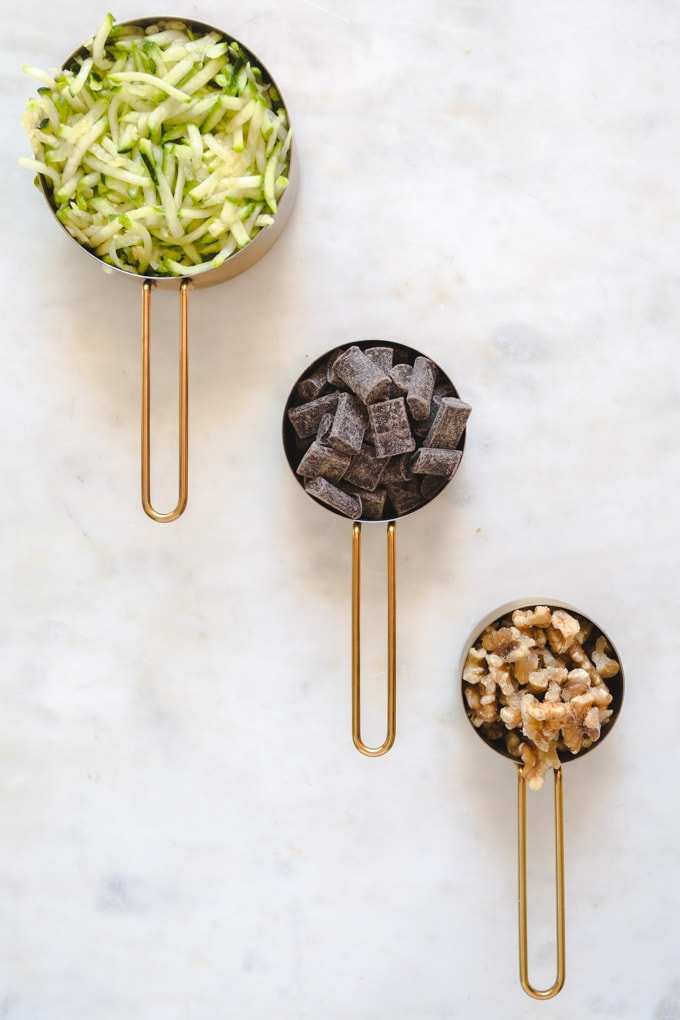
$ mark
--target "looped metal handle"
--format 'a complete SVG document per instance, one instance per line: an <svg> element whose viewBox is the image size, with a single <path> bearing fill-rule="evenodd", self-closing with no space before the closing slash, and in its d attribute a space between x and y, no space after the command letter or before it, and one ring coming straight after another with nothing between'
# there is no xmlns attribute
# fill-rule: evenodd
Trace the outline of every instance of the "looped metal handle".
<svg viewBox="0 0 680 1020"><path fill-rule="evenodd" d="M377 747L368 747L361 738L361 665L360 642L361 621L360 604L361 565L361 524L357 521L353 525L352 568L352 733L355 746L364 755L375 757L385 754L393 746L396 734L396 522L392 521L387 524L387 732L384 742Z"/></svg>
<svg viewBox="0 0 680 1020"><path fill-rule="evenodd" d="M562 772L559 768L554 770L555 867L556 893L556 946L557 976L552 986L544 990L537 990L530 984L528 972L527 925L526 831L526 784L521 772L521 766L518 766L518 891L519 913L519 958L520 982L523 989L528 995L536 999L545 1000L556 996L564 985L566 971L565 962L565 923L564 860Z"/></svg>
<svg viewBox="0 0 680 1020"><path fill-rule="evenodd" d="M178 499L174 509L164 513L157 511L151 503L150 456L150 418L151 410L150 387L150 320L151 292L155 285L153 281L146 280L143 285L142 324L142 419L141 423L142 443L141 472L141 490L143 510L156 522L170 522L176 520L185 510L188 498L188 306L190 281L185 279L180 283L180 332L179 355L179 453L178 476Z"/></svg>

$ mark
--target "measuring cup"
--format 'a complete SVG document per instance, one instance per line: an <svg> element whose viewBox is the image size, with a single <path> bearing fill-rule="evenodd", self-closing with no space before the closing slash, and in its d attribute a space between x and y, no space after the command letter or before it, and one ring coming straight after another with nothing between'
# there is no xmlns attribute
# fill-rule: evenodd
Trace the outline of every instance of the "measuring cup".
<svg viewBox="0 0 680 1020"><path fill-rule="evenodd" d="M562 764L584 755L597 747L611 731L620 713L624 690L624 680L620 657L607 634L589 618L566 603L553 600L536 599L511 602L487 615L476 628L466 644L461 660L460 674L464 708L476 733L494 750L517 763L518 795L518 901L520 982L524 991L533 998L543 1000L552 998L563 988L566 974L565 930L564 851ZM546 990L538 990L530 983L528 971L526 831L526 785L521 757L508 749L506 742L508 731L502 722L491 722L487 733L483 732L483 727L473 721L474 712L466 699L463 673L469 654L489 627L512 625L511 617L515 610L527 611L537 607L547 607L551 610L563 610L592 630L583 647L590 650L599 636L606 642L606 656L620 667L618 672L604 680L612 698L608 708L612 711L609 720L603 723L599 737L574 754L564 746L557 750L558 766L553 766L556 899L556 976L554 983Z"/></svg>
<svg viewBox="0 0 680 1020"><path fill-rule="evenodd" d="M258 262L272 247L288 223L294 203L298 180L296 148L293 141L290 150L288 178L289 182L281 197L272 223L263 227L246 245L227 257L221 265L202 272L182 277L145 275L109 264L73 237L55 215L55 219L74 242L109 272L114 272L142 282L142 403L141 426L141 492L143 509L155 522L175 521L185 510L188 498L188 322L189 290L194 287L201 288L215 285L237 276ZM178 498L174 508L166 512L156 511L151 500L150 436L150 326L151 292L155 287L179 290L180 307L179 318L179 423ZM258 58L245 46L232 36L205 23L186 18L148 17L120 23L116 26L135 26L143 28L168 22L179 22L198 35L216 32L228 43L237 43L250 63L260 69L264 83L271 84L280 98L281 94L275 81ZM83 44L61 65L64 70L89 52ZM55 212L48 184L43 175L38 175L39 184L50 209ZM282 98L273 103L273 109L286 109Z"/></svg>
<svg viewBox="0 0 680 1020"><path fill-rule="evenodd" d="M379 340L366 340L342 345L320 357L307 368L294 385L286 403L283 421L283 444L290 468L301 487L320 505L352 520L352 592L351 613L352 657L352 733L354 745L365 756L376 757L385 754L393 746L396 734L396 521L420 509L439 494L455 474L465 446L466 428L464 424L447 458L452 470L448 476L423 475L420 498L414 491L409 499L407 490L413 479L391 482L391 494L380 509L381 488L389 489L384 477L410 474L408 459L422 447L443 397L467 410L462 412L466 421L471 408L458 399L458 393L448 376L433 362L411 347ZM436 378L428 417L413 423L421 434L414 440L418 446L413 452L375 458L365 443L360 454L349 455L347 474L336 483L347 490L349 496L345 511L328 503L326 486L309 485L310 478L300 474L303 458L309 456L310 444L328 445L333 442L332 434L318 436L316 429L301 439L291 419L317 399L332 407L334 395L348 394L353 400L356 392L333 372L340 356L351 358L356 349L374 360L380 371L397 376L399 384L392 382L387 392L397 399L409 391L404 389L409 371L387 370L390 355L394 366L405 365L420 375L424 362L434 366ZM368 746L361 737L361 658L360 651L361 617L360 607L362 523L386 523L387 551L387 712L386 737L379 746ZM348 481L348 476L355 479L365 460L384 460L383 474L373 491ZM374 448L374 453L383 453L393 435ZM362 504L351 506L358 493ZM364 436L372 433L369 425ZM389 352L380 356L376 351Z"/></svg>

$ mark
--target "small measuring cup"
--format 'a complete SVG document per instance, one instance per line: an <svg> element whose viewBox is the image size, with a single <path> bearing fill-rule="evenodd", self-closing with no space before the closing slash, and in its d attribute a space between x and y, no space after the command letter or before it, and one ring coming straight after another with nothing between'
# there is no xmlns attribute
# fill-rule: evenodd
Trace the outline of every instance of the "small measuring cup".
<svg viewBox="0 0 680 1020"><path fill-rule="evenodd" d="M456 462L449 477L422 475L425 495L418 499L401 501L402 491L392 490L399 506L387 500L381 512L377 512L371 492L365 488L360 511L349 513L329 504L323 496L311 491L299 470L309 442L319 442L316 432L301 440L291 420L301 406L308 405L310 400L332 400L333 393L353 393L342 380L329 382L328 373L336 359L357 349L380 362L380 357L375 351L390 351L394 364L413 367L428 361L437 372L430 418L422 420L418 427L423 434L416 442L421 443L434 418L438 400L444 395L468 410L463 415L469 414L470 408L459 400L456 388L440 367L414 349L403 344L376 340L365 340L344 344L321 356L304 371L293 387L286 403L283 421L283 444L290 468L301 487L320 505L339 515L352 518L352 591L351 614L352 656L352 733L354 745L364 755L374 757L387 753L394 744L396 733L396 521L422 508L441 492L456 471L464 450L467 429L464 425L448 459ZM387 535L387 711L386 737L379 746L368 746L361 737L361 613L360 608L362 523L385 523ZM410 456L406 453L385 459L391 462L391 474L400 469L408 475L408 463L402 459L395 467L394 458ZM403 376L390 392L405 392ZM360 486L348 484L345 477L337 481L355 492ZM351 463L356 470L360 457L356 454Z"/></svg>
<svg viewBox="0 0 680 1020"><path fill-rule="evenodd" d="M170 522L176 520L185 510L188 498L188 322L189 290L194 287L201 288L215 285L237 276L251 267L268 252L284 230L293 208L298 182L296 146L293 140L290 149L288 184L280 200L272 223L263 227L243 248L238 249L219 266L186 277L145 275L106 263L96 254L73 237L55 215L55 219L75 244L107 270L142 282L142 393L141 426L141 493L143 509L156 522ZM150 429L151 402L150 397L150 327L151 293L155 287L179 290L180 303L179 324L179 422L178 493L176 507L166 512L157 511L151 502ZM117 23L117 27L130 26L143 28L168 22L179 22L198 35L216 32L228 43L237 43L247 59L262 72L262 80L274 88L279 97L273 108L287 110L276 82L259 59L246 46L222 30L192 19L162 16L142 18ZM82 59L88 52L83 44L62 63L62 70L70 67L74 61ZM48 183L42 175L38 175L39 184L50 209L54 214Z"/></svg>
<svg viewBox="0 0 680 1020"><path fill-rule="evenodd" d="M600 745L602 741L611 731L620 713L624 690L623 670L620 658L608 635L588 617L568 604L554 600L535 599L511 602L487 615L475 629L465 645L460 667L461 689L465 711L475 731L492 749L516 763L518 784L518 894L519 950L520 983L524 991L533 998L543 1000L552 998L562 989L566 975L566 959L564 867L564 842L562 764L584 755ZM466 699L463 673L470 652L488 628L501 623L510 627L513 612L531 610L537 607L547 607L551 610L563 610L592 630L584 647L590 649L597 638L602 637L606 643L606 656L620 667L618 672L604 681L612 697L609 707L611 715L608 721L603 723L599 737L574 754L564 746L556 751L560 767L553 767L554 785L554 812L556 899L556 977L554 983L546 990L538 990L530 982L528 971L526 829L526 781L523 774L523 763L518 753L511 752L507 745L507 732L502 723L491 722L491 733L483 733L483 727L473 721L474 713Z"/></svg>

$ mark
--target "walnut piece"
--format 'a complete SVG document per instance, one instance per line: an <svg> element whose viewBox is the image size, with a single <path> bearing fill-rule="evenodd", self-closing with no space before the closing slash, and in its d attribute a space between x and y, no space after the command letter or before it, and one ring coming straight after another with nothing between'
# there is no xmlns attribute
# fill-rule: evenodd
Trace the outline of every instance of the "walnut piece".
<svg viewBox="0 0 680 1020"><path fill-rule="evenodd" d="M612 715L612 695L605 681L619 673L620 665L604 635L598 633L590 622L562 609L539 605L520 609L488 626L468 654L463 673L463 688L468 714L473 724L488 741L503 741L508 753L522 762L521 773L532 789L540 789L549 770L560 767L559 753L578 754L597 741Z"/></svg>

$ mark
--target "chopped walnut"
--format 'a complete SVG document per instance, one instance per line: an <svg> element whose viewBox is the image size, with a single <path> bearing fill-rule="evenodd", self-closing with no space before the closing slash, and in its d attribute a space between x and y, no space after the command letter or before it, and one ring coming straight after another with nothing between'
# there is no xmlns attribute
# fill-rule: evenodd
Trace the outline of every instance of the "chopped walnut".
<svg viewBox="0 0 680 1020"><path fill-rule="evenodd" d="M508 753L522 762L521 774L533 789L541 788L547 772L560 766L559 753L577 754L594 743L612 716L612 695L604 680L619 673L620 665L605 637L596 631L590 622L561 609L538 605L521 609L487 627L467 656L463 674L463 685L469 718L485 738L491 741L503 740Z"/></svg>
<svg viewBox="0 0 680 1020"><path fill-rule="evenodd" d="M562 731L563 740L567 747L573 754L577 754L584 745L588 746L599 737L601 728L599 712L597 706L579 702L583 695L572 700L568 707L568 717Z"/></svg>
<svg viewBox="0 0 680 1020"><path fill-rule="evenodd" d="M534 672L538 670L539 664L539 655L537 649L533 648L529 652L527 656L520 659L515 662L514 674L517 681L520 685L529 683L529 676Z"/></svg>
<svg viewBox="0 0 680 1020"><path fill-rule="evenodd" d="M567 672L566 667L549 665L541 669L536 670L528 675L527 681L530 687L534 690L542 690L547 691L550 684L553 683L561 684L567 676Z"/></svg>
<svg viewBox="0 0 680 1020"><path fill-rule="evenodd" d="M521 726L522 716L521 704L523 696L519 691L515 691L508 699L507 704L500 709L499 715L501 720L509 730L513 730Z"/></svg>
<svg viewBox="0 0 680 1020"><path fill-rule="evenodd" d="M521 738L517 732L513 730L506 733L506 737L505 741L506 745L506 749L510 755L518 759L521 757L520 749L522 745Z"/></svg>
<svg viewBox="0 0 680 1020"><path fill-rule="evenodd" d="M519 645L520 633L518 629L514 627L505 627L498 630L487 629L482 639L482 647L487 651L495 652L504 658Z"/></svg>
<svg viewBox="0 0 680 1020"><path fill-rule="evenodd" d="M619 662L608 656L607 652L611 650L605 637L601 634L596 641L594 649L591 656L594 665L597 671L602 678L609 678L616 675L620 669Z"/></svg>
<svg viewBox="0 0 680 1020"><path fill-rule="evenodd" d="M572 698L587 692L591 685L591 679L587 671L579 667L568 672L567 676L562 688L561 698L565 701L570 701Z"/></svg>
<svg viewBox="0 0 680 1020"><path fill-rule="evenodd" d="M544 700L548 702L558 702L562 700L562 689L559 683L553 680L549 685L545 695Z"/></svg>
<svg viewBox="0 0 680 1020"><path fill-rule="evenodd" d="M533 694L527 694L522 699L522 729L525 736L535 747L542 751L548 751L551 745L559 739L560 731L567 719L568 708L563 702L538 701Z"/></svg>
<svg viewBox="0 0 680 1020"><path fill-rule="evenodd" d="M489 668L489 676L499 688L503 695L509 696L515 691L515 686L510 675L510 667L506 666L502 657L494 653L487 655L487 660Z"/></svg>
<svg viewBox="0 0 680 1020"><path fill-rule="evenodd" d="M486 658L486 653L482 650L478 650L475 648L470 648L463 673L463 678L466 683L472 684L476 683L486 675L487 671L483 664Z"/></svg>
<svg viewBox="0 0 680 1020"><path fill-rule="evenodd" d="M519 662L527 659L532 653L533 648L536 643L533 637L527 634L520 633L517 645L509 652L506 658L508 662Z"/></svg>
<svg viewBox="0 0 680 1020"><path fill-rule="evenodd" d="M535 748L526 743L521 743L519 747L520 756L523 762L522 774L531 789L538 790L543 786L545 776L550 769L556 769L560 767L560 763L555 746L551 747L547 752L542 754Z"/></svg>
<svg viewBox="0 0 680 1020"><path fill-rule="evenodd" d="M533 609L515 610L512 615L513 624L519 629L533 627L547 628L551 622L551 615L550 608L546 606L537 606Z"/></svg>

